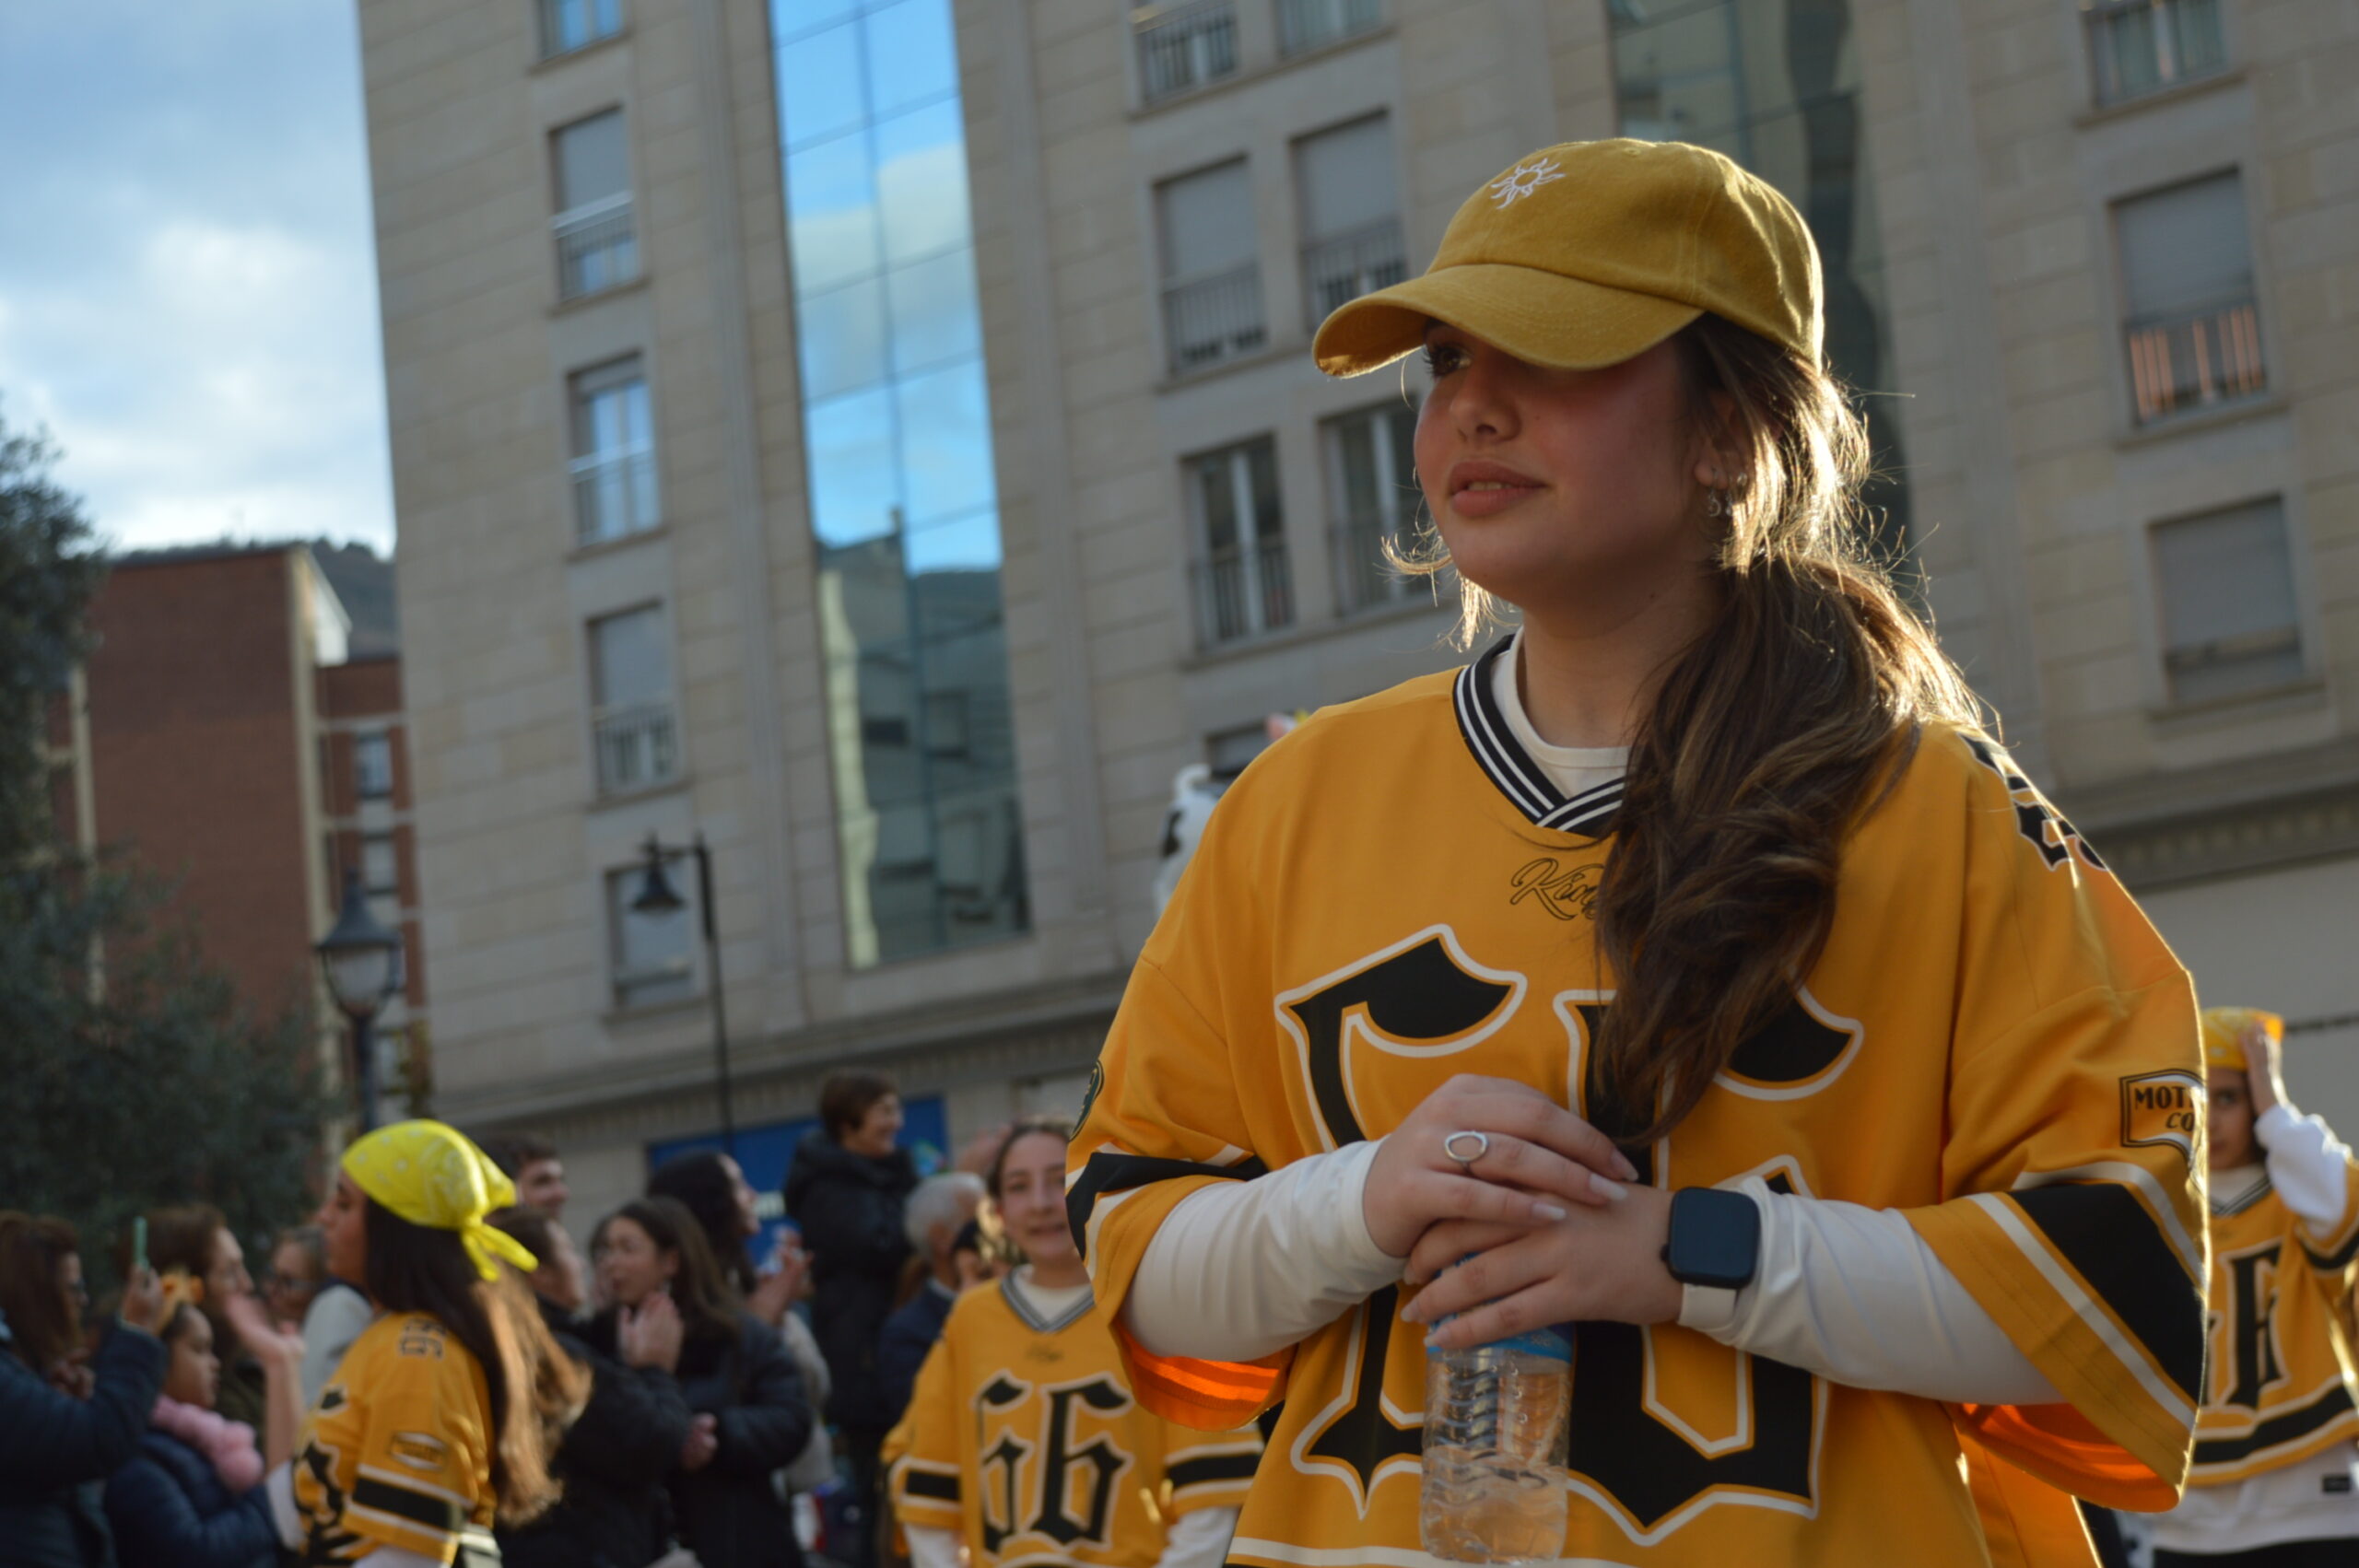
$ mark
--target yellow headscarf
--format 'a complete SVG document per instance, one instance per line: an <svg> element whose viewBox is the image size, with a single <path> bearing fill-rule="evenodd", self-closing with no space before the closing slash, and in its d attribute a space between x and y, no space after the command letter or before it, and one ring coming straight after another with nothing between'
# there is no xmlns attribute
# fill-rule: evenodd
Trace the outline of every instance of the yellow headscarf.
<svg viewBox="0 0 2359 1568"><path fill-rule="evenodd" d="M402 1219L424 1227L456 1232L482 1278L497 1279L496 1258L529 1274L539 1262L520 1242L485 1223L486 1216L517 1201L512 1182L471 1141L445 1123L422 1119L392 1124L355 1140L342 1157L342 1169L368 1196Z"/></svg>
<svg viewBox="0 0 2359 1568"><path fill-rule="evenodd" d="M2256 1009L2237 1007L2218 1007L2202 1010L2201 1016L2206 1071L2248 1071L2248 1066L2243 1036L2255 1024L2264 1027L2272 1041L2283 1043L2284 1021L2277 1014Z"/></svg>

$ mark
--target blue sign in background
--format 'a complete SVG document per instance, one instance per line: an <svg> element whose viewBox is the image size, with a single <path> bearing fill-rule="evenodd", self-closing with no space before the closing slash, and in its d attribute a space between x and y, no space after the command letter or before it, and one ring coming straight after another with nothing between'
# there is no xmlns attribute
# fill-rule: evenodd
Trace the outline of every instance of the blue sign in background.
<svg viewBox="0 0 2359 1568"><path fill-rule="evenodd" d="M780 1232L787 1226L780 1189L797 1144L821 1124L816 1117L737 1129L734 1154L756 1193L763 1228L750 1248L757 1266L768 1262ZM945 1165L949 1145L945 1108L939 1095L904 1101L905 1122L898 1143L910 1152L920 1176L933 1174ZM649 1145L646 1152L650 1171L680 1153L723 1148L723 1139L716 1132Z"/></svg>

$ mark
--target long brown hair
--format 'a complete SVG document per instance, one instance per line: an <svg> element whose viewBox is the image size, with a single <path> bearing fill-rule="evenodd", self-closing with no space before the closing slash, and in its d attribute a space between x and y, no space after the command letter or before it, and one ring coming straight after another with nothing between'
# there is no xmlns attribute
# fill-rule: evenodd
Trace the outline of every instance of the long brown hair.
<svg viewBox="0 0 2359 1568"><path fill-rule="evenodd" d="M498 1520L505 1526L529 1522L557 1501L561 1488L550 1472L550 1461L565 1432L588 1398L590 1375L556 1345L522 1276L501 1264L495 1281L483 1281L455 1232L416 1225L370 1198L366 1203L367 1258L364 1282L370 1298L388 1312L429 1315L474 1354L484 1375L489 1398L488 1426L493 1437L490 1471Z"/></svg>
<svg viewBox="0 0 2359 1568"><path fill-rule="evenodd" d="M1707 313L1676 335L1690 424L1709 433L1730 476L1719 547L1719 604L1712 626L1665 672L1632 739L1622 810L1596 904L1599 951L1619 988L1592 1046L1595 1117L1617 1141L1635 1146L1662 1135L1689 1115L1738 1046L1790 1005L1832 930L1840 850L1852 829L1899 776L1927 720L1980 730L1983 711L1963 677L1895 589L1889 567L1870 546L1860 492L1869 472L1868 438L1839 386L1823 369L1730 322ZM1461 636L1470 638L1490 618L1490 596L1461 579ZM1426 574L1449 564L1437 551L1399 564Z"/></svg>
<svg viewBox="0 0 2359 1568"><path fill-rule="evenodd" d="M79 1306L62 1277L63 1260L79 1253L76 1233L67 1222L54 1217L0 1211L0 1308L18 1358L42 1377L79 1347Z"/></svg>

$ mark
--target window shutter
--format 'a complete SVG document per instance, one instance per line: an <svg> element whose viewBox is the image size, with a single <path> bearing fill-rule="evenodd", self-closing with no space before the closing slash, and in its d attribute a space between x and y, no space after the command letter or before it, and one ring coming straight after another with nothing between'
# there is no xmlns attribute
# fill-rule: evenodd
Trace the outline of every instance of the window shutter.
<svg viewBox="0 0 2359 1568"><path fill-rule="evenodd" d="M615 109L575 123L555 133L559 211L567 213L628 190L628 157L622 111Z"/></svg>
<svg viewBox="0 0 2359 1568"><path fill-rule="evenodd" d="M1167 282L1214 275L1252 263L1257 251L1251 191L1246 161L1239 159L1165 182L1158 189L1164 270Z"/></svg>
<svg viewBox="0 0 2359 1568"><path fill-rule="evenodd" d="M2251 296L2252 270L2245 206L2238 175L2228 173L2124 202L2116 210L2128 313L2133 322L2188 313Z"/></svg>
<svg viewBox="0 0 2359 1568"><path fill-rule="evenodd" d="M1305 238L1309 242L1356 231L1397 215L1398 208L1391 139L1388 117L1379 114L1306 138L1297 144L1297 181L1301 195Z"/></svg>

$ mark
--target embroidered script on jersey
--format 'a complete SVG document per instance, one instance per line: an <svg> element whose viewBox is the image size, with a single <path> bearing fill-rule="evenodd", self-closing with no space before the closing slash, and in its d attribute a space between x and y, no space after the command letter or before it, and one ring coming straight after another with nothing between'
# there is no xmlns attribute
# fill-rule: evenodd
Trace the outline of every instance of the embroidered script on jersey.
<svg viewBox="0 0 2359 1568"><path fill-rule="evenodd" d="M1139 1406L1129 1392L1114 1340L1087 1299L1055 1322L1037 1319L1016 1293L1003 1283L963 1293L921 1371L909 1410L884 1445L892 1504L901 1523L960 1531L975 1568L1078 1563L1114 1568L1146 1568L1160 1559L1168 1520L1203 1507L1241 1505L1262 1445L1256 1431L1204 1433L1176 1424Z"/></svg>
<svg viewBox="0 0 2359 1568"><path fill-rule="evenodd" d="M2209 1299L2210 1353L2208 1380L2189 1476L2190 1485L2221 1485L2295 1462L2359 1435L2353 1350L2341 1309L2359 1275L2359 1168L2346 1164L2344 1217L2336 1235L2320 1240L2288 1210L2265 1176L2239 1191L2214 1187L2210 1197L2213 1254Z"/></svg>
<svg viewBox="0 0 2359 1568"><path fill-rule="evenodd" d="M1567 1556L1609 1563L1884 1563L1905 1539L1912 1564L1984 1564L1987 1510L2004 1504L2023 1539L2052 1527L2083 1539L2060 1487L2125 1506L2166 1507L2182 1481L2202 1374L2201 1081L2189 979L2124 891L1995 745L1933 729L1847 848L1831 940L1791 1010L1740 1049L1692 1117L1632 1157L1661 1186L1719 1185L1757 1173L1793 1191L1898 1210L2070 1403L2036 1409L1966 1408L1830 1384L1677 1328L1582 1324L1577 1337ZM1620 787L1564 800L1516 743L1489 698L1492 651L1459 675L1428 677L1318 716L1250 765L1214 814L1196 860L1133 974L1074 1150L1070 1201L1106 1311L1115 1316L1160 1220L1191 1191L1384 1133L1457 1071L1532 1082L1613 1132L1638 1121L1590 1092L1586 1053L1614 989L1594 944L1594 903ZM1120 1335L1140 1400L1187 1422L1229 1427L1282 1398L1283 1409L1230 1556L1252 1564L1416 1563L1422 1340L1388 1288L1289 1351L1251 1365L1153 1356ZM2004 1485L1961 1478L1962 1451L2017 1469Z"/></svg>
<svg viewBox="0 0 2359 1568"><path fill-rule="evenodd" d="M306 1566L352 1563L386 1546L450 1562L467 1529L489 1530L493 1514L487 1435L487 1386L475 1357L435 1318L421 1315L389 1315L375 1321L353 1342L319 1399L299 1437L292 1475L295 1504L311 1530Z"/></svg>

